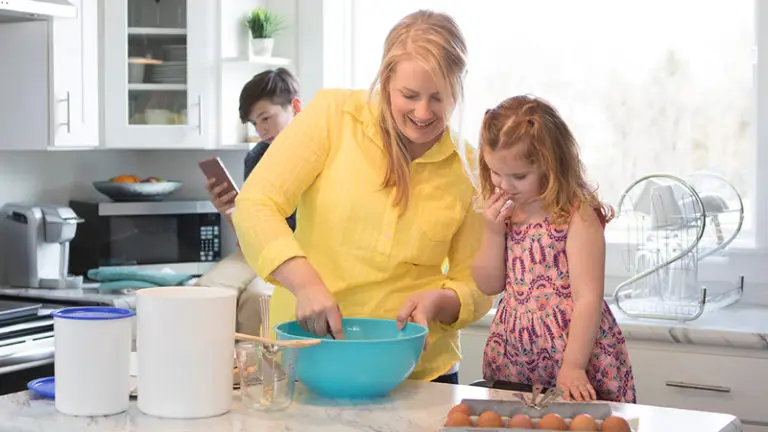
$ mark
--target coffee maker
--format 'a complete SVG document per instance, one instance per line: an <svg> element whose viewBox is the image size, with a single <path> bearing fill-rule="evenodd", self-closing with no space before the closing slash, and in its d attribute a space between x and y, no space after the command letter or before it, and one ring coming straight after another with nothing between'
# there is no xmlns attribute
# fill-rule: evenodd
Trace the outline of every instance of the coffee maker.
<svg viewBox="0 0 768 432"><path fill-rule="evenodd" d="M4 283L13 287L38 288L80 288L82 284L82 276L73 277L68 275L69 257L69 242L74 238L78 223L83 222L70 207L45 204L9 203L0 208L0 255L3 265L0 275L4 274Z"/></svg>

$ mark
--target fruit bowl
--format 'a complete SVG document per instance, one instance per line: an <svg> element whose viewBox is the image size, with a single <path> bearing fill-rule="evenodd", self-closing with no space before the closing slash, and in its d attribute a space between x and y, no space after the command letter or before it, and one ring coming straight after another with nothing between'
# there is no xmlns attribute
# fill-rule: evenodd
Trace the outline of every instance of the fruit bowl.
<svg viewBox="0 0 768 432"><path fill-rule="evenodd" d="M153 181L131 182L97 181L92 183L95 189L112 200L120 202L131 201L160 201L180 188L183 183L175 181Z"/></svg>

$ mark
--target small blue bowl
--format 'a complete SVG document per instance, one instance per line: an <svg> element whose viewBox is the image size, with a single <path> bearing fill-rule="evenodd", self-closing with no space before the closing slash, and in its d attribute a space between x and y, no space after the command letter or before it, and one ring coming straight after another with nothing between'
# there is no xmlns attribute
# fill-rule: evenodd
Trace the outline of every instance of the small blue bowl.
<svg viewBox="0 0 768 432"><path fill-rule="evenodd" d="M328 398L372 398L385 396L401 384L412 372L420 359L428 332L428 328L409 322L402 331L397 329L395 320L367 318L344 318L342 322L345 335L345 340L335 340L329 337L321 338L323 342L315 346L298 349L297 377L303 384L318 395ZM319 338L300 327L296 320L276 325L275 330L278 340L302 340Z"/></svg>

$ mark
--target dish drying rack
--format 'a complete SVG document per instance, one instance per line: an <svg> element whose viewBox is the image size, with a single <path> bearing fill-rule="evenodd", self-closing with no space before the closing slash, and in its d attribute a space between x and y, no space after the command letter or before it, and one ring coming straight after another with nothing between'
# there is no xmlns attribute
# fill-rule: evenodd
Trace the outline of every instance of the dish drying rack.
<svg viewBox="0 0 768 432"><path fill-rule="evenodd" d="M699 264L706 260L723 259L726 255L726 249L740 233L743 224L744 210L741 196L733 185L718 175L703 170L683 178L668 174L652 174L637 179L623 192L618 203L616 220L610 224L622 231L625 243L623 252L624 264L632 276L617 286L614 297L617 307L630 317L662 319L686 322L697 319L706 311L722 308L739 301L743 294L744 278L739 274L735 283L722 282L710 283L714 295L708 293L708 287L699 283Z"/></svg>

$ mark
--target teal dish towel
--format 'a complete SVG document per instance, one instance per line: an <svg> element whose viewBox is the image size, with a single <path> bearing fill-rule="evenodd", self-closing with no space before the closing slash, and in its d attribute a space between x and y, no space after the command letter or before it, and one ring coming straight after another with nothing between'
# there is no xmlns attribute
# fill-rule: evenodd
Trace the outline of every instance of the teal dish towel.
<svg viewBox="0 0 768 432"><path fill-rule="evenodd" d="M163 286L182 286L195 276L191 275L135 269L119 268L103 268L89 270L87 274L88 278L97 282L101 282L98 288L100 290L136 289Z"/></svg>

